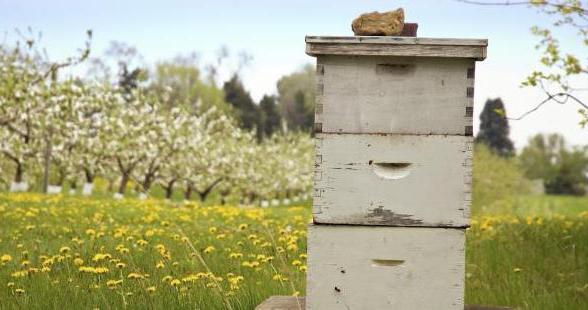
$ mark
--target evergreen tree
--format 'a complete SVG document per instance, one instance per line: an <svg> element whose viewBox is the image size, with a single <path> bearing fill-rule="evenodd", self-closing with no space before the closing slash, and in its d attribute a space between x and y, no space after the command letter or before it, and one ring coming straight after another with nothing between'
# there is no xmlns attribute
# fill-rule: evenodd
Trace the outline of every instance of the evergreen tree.
<svg viewBox="0 0 588 310"><path fill-rule="evenodd" d="M259 105L262 113L261 118L262 122L260 130L266 137L270 137L273 133L278 131L280 127L281 122L281 118L277 108L275 97L266 95L261 99L261 100Z"/></svg>
<svg viewBox="0 0 588 310"><path fill-rule="evenodd" d="M509 125L506 116L502 99L498 98L493 100L489 99L486 101L485 106L480 116L480 128L477 136L475 140L485 144L494 152L504 157L508 157L514 155L514 147L512 142L509 138Z"/></svg>
<svg viewBox="0 0 588 310"><path fill-rule="evenodd" d="M250 130L260 128L260 114L259 107L254 102L249 93L245 89L239 77L235 74L230 80L224 83L223 88L225 95L225 101L235 108L237 118L242 128ZM257 132L258 138L261 138L262 133L259 129Z"/></svg>

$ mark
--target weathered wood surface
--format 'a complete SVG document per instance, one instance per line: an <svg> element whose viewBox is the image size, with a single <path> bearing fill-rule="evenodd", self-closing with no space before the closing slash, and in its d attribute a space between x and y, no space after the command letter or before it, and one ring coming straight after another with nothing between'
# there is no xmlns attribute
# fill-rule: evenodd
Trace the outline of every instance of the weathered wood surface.
<svg viewBox="0 0 588 310"><path fill-rule="evenodd" d="M272 296L266 300L255 308L257 310L302 310L306 309L305 302L305 297L285 296Z"/></svg>
<svg viewBox="0 0 588 310"><path fill-rule="evenodd" d="M464 227L469 226L472 172L471 168L473 142L471 137L455 136L422 135L326 134L316 134L316 149L313 214L315 223L399 226L429 226Z"/></svg>
<svg viewBox="0 0 588 310"><path fill-rule="evenodd" d="M306 308L298 308L298 304L302 304L306 301L304 297L282 296L272 296L269 298L257 307L256 306L256 310L302 310ZM465 305L464 310L510 310L513 308L503 307L497 307L474 305Z"/></svg>
<svg viewBox="0 0 588 310"><path fill-rule="evenodd" d="M307 309L329 310L334 309L463 309L464 271L465 260L464 245L465 236L463 229L391 227L342 226L328 225L309 225L309 235L307 293Z"/></svg>
<svg viewBox="0 0 588 310"><path fill-rule="evenodd" d="M317 89L315 119L317 132L350 133L384 133L472 135L475 61L468 59L445 59L441 60L431 58L322 56L317 59Z"/></svg>
<svg viewBox="0 0 588 310"><path fill-rule="evenodd" d="M481 39L452 39L399 37L377 36L357 36L353 37L327 36L306 36L306 53L311 56L324 55L363 55L396 56L429 57L468 58L482 60L486 57L488 41Z"/></svg>

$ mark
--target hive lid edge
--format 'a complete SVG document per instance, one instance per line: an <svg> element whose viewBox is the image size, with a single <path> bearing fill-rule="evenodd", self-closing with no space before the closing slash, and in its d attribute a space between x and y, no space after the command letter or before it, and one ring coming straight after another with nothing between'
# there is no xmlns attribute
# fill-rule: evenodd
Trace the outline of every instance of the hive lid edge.
<svg viewBox="0 0 588 310"><path fill-rule="evenodd" d="M450 38L438 38L416 37L383 36L327 36L307 35L304 40L308 44L319 44L323 43L334 44L387 44L410 45L434 45L457 46L477 46L484 47L488 46L488 39L482 39Z"/></svg>

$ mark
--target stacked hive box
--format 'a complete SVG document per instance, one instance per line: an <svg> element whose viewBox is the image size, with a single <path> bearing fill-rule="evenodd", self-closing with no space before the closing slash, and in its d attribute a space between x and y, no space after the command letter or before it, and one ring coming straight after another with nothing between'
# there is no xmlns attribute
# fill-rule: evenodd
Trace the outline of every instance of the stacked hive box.
<svg viewBox="0 0 588 310"><path fill-rule="evenodd" d="M315 187L313 214L314 222L309 229L309 268L307 294L307 309L463 309L463 293L465 254L465 229L469 224L472 172L472 125L475 61L485 59L487 40L406 38L394 37L307 37L307 54L317 57L317 92L315 122L316 142Z"/></svg>

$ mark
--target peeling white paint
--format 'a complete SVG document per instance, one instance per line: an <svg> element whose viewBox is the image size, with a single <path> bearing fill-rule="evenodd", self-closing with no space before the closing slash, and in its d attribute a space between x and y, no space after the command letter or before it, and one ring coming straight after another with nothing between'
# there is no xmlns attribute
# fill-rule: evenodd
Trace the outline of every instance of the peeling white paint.
<svg viewBox="0 0 588 310"><path fill-rule="evenodd" d="M464 249L465 235L463 229L356 226L310 225L308 238L309 252L307 287L307 309L327 310L336 309L464 309L463 299L465 254Z"/></svg>

